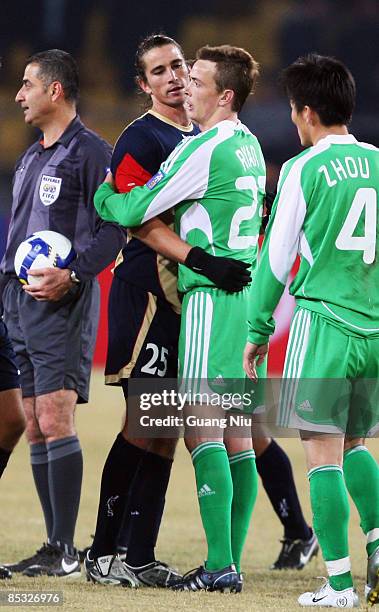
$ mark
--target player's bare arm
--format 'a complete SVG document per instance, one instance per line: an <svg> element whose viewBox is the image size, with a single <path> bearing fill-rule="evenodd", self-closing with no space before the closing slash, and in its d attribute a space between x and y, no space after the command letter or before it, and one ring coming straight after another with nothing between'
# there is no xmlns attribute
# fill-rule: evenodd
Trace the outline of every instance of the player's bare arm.
<svg viewBox="0 0 379 612"><path fill-rule="evenodd" d="M179 238L161 219L156 217L138 228L134 228L133 233L140 240L157 252L173 261L183 264L192 248L191 246Z"/></svg>

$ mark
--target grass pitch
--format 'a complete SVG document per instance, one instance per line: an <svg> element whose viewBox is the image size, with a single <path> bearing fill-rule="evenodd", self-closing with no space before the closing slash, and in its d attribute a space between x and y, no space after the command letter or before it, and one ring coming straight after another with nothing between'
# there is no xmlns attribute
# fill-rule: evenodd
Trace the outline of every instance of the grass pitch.
<svg viewBox="0 0 379 612"><path fill-rule="evenodd" d="M273 512L262 487L260 489L244 556L245 589L241 596L213 593L175 593L163 590L147 589L130 590L117 587L104 587L87 583L84 576L78 580L45 578L31 579L17 575L10 581L1 581L0 590L63 590L63 610L98 611L105 612L119 610L132 611L153 610L157 612L181 609L191 611L289 611L302 609L297 605L297 596L304 591L316 587L318 583L317 577L326 575L321 555L302 571L272 572L267 569L275 559L280 549L281 525ZM84 455L84 475L82 497L76 533L76 545L81 548L88 544L95 525L102 466L123 418L123 397L120 389L104 387L101 373L94 371L90 404L77 409L77 425ZM181 440L179 445L168 492L166 508L157 549L157 558L170 562L184 572L202 563L207 550L199 516L192 465ZM11 562L32 554L42 543L45 537L42 515L32 479L27 446L24 439L17 448L1 481L1 545L0 562ZM366 571L365 552L365 540L359 526L359 518L353 505L351 511L350 545L353 571L361 602L361 609L365 609L362 595ZM310 520L308 485L302 447L299 441L292 439L279 441L290 455L305 516ZM379 452L379 442L375 440L367 444L377 458ZM17 610L28 610L31 606L17 606ZM39 606L33 606L34 610L47 609Z"/></svg>

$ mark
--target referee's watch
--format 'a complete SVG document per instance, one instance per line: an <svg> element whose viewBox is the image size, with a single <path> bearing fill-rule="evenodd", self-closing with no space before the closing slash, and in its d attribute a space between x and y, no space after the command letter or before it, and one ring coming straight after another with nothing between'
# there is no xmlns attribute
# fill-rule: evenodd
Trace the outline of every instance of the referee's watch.
<svg viewBox="0 0 379 612"><path fill-rule="evenodd" d="M77 276L75 271L73 270L71 270L70 275L70 280L75 284L76 284L80 283L80 279Z"/></svg>

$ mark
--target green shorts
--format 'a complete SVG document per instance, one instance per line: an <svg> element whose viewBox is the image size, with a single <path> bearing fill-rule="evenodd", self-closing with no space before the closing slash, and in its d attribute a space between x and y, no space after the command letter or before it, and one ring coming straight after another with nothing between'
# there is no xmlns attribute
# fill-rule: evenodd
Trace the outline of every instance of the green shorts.
<svg viewBox="0 0 379 612"><path fill-rule="evenodd" d="M349 335L339 327L317 313L298 307L293 316L288 343L279 403L279 425L313 431L344 434L354 437L360 437L374 434L379 420L379 338L371 338Z"/></svg>
<svg viewBox="0 0 379 612"><path fill-rule="evenodd" d="M247 319L247 309L250 297L250 289L246 288L238 293L228 294L221 290L210 288L203 288L186 293L183 299L179 348L179 378L183 390L222 396L229 405L225 409L233 408L242 409L244 402L238 402L238 397L245 393L246 377L242 364L243 352L247 339L248 332ZM253 402L248 399L246 403L252 408L263 403L261 398L256 397ZM266 361L259 369L259 376L265 379L267 367ZM235 393L235 398L230 403L225 397ZM195 403L205 403L200 401Z"/></svg>

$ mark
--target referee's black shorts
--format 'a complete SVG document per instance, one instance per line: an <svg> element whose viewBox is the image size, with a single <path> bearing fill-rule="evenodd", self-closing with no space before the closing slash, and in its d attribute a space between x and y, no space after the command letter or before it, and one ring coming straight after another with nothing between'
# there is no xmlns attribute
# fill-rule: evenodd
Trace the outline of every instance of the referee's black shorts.
<svg viewBox="0 0 379 612"><path fill-rule="evenodd" d="M121 385L125 388L125 379L132 378L147 378L151 377L177 378L178 344L180 325L180 315L176 313L170 303L141 288L126 282L115 276L113 279L109 298L108 319L108 348L105 372L105 384Z"/></svg>
<svg viewBox="0 0 379 612"><path fill-rule="evenodd" d="M98 283L96 279L84 282L74 286L62 299L56 302L36 300L25 292L17 279L10 279L3 292L4 317L16 356L16 362L21 374L21 385L23 397L35 397L63 389L76 391L78 395L78 403L88 402L90 376L97 331L99 312L100 292Z"/></svg>

